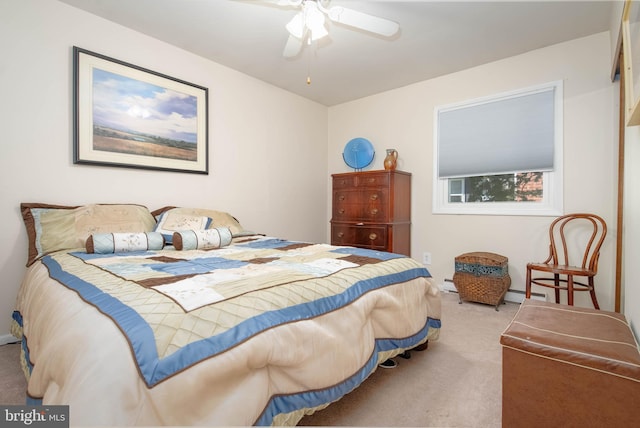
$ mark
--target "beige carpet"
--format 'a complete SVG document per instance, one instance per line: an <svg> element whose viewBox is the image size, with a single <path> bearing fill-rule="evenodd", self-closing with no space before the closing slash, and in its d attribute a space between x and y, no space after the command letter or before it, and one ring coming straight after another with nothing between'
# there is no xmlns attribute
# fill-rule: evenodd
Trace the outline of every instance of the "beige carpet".
<svg viewBox="0 0 640 428"><path fill-rule="evenodd" d="M440 339L431 343L426 351L419 352L411 351L411 359L395 358L399 365L393 369L378 369L360 387L329 407L303 419L299 425L334 426L437 427L501 427L501 348L499 342L500 335L516 313L519 305L511 303L501 305L498 312L492 306L466 302L459 305L457 294L443 293L442 326ZM25 382L19 364L19 345L6 345L0 347L0 404L24 404Z"/></svg>
<svg viewBox="0 0 640 428"><path fill-rule="evenodd" d="M442 327L439 340L430 343L428 350L421 352L411 352L411 358L407 360L397 357L398 366L394 369L379 369L357 389L329 407L303 419L299 425L336 426L439 427L477 427L488 428L501 426L501 355L500 336L519 308L518 304L509 303L500 306L497 312L492 306L466 302L459 305L457 293L443 293Z"/></svg>
<svg viewBox="0 0 640 428"><path fill-rule="evenodd" d="M26 382L20 364L20 344L7 344L0 346L0 404L11 405L25 405Z"/></svg>

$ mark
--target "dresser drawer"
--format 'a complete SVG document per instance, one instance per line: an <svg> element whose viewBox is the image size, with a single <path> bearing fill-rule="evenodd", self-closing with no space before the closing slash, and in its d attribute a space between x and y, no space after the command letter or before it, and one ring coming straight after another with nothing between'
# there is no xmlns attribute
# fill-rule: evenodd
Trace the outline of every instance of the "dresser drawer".
<svg viewBox="0 0 640 428"><path fill-rule="evenodd" d="M356 187L387 187L389 184L389 177L390 177L388 173L372 173L365 175L357 176L357 180Z"/></svg>
<svg viewBox="0 0 640 428"><path fill-rule="evenodd" d="M369 172L362 174L338 174L333 176L333 188L336 189L361 187L359 188L370 187L389 187L390 179L389 173L382 172L380 173L373 173Z"/></svg>
<svg viewBox="0 0 640 428"><path fill-rule="evenodd" d="M343 245L370 248L385 251L388 245L388 231L386 225L362 225L332 224L331 231L332 229L331 245Z"/></svg>
<svg viewBox="0 0 640 428"><path fill-rule="evenodd" d="M357 183L357 176L350 174L344 174L346 175L335 176L333 179L333 189L351 188L355 187Z"/></svg>
<svg viewBox="0 0 640 428"><path fill-rule="evenodd" d="M332 213L332 219L340 221L387 222L389 217L388 208L388 191L385 189L370 189L348 190L335 190L333 194Z"/></svg>

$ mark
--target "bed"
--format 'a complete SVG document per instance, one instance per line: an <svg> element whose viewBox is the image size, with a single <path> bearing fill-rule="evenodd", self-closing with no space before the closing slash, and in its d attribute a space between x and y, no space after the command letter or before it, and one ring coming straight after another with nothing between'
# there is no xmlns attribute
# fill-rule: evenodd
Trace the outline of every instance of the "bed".
<svg viewBox="0 0 640 428"><path fill-rule="evenodd" d="M18 296L12 324L13 334L23 339L23 367L28 378L28 402L69 405L71 425L131 426L136 425L211 426L294 425L304 416L327 406L359 386L384 360L438 338L440 326L440 294L425 267L407 256L363 249L293 241L248 232L229 212L168 206L153 212L137 204L68 206L26 203L20 206L30 244L27 268Z"/></svg>

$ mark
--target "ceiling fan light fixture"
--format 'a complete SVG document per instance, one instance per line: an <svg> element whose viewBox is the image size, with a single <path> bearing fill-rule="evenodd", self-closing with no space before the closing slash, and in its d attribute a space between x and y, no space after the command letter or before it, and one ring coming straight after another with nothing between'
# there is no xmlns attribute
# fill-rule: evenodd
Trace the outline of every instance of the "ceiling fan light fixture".
<svg viewBox="0 0 640 428"><path fill-rule="evenodd" d="M304 20L302 16L302 12L298 12L285 26L287 30L291 35L300 39L304 36L305 24Z"/></svg>
<svg viewBox="0 0 640 428"><path fill-rule="evenodd" d="M312 42L328 36L327 21L390 38L399 32L399 23L390 20L340 6L329 7L330 0L270 0L281 6L300 8L297 14L285 25L289 35L283 54L287 58L292 58L298 55L304 45L311 45Z"/></svg>
<svg viewBox="0 0 640 428"><path fill-rule="evenodd" d="M314 2L307 2L304 12L305 14L305 24L307 28L311 31L311 39L314 41L324 37L328 35L328 32L325 26L325 15L318 8L317 4Z"/></svg>
<svg viewBox="0 0 640 428"><path fill-rule="evenodd" d="M328 35L328 32L324 26L320 26L320 27L312 29L311 30L311 40L314 41L318 40Z"/></svg>
<svg viewBox="0 0 640 428"><path fill-rule="evenodd" d="M325 26L325 14L319 10L315 1L306 1L304 4L304 9L293 17L285 26L290 35L302 40L309 29L310 34L310 38L313 42L328 35L328 31Z"/></svg>
<svg viewBox="0 0 640 428"><path fill-rule="evenodd" d="M324 19L322 23L314 23L311 25L307 25L310 30L311 34L311 41L315 41L324 37L328 35L328 32L324 25Z"/></svg>

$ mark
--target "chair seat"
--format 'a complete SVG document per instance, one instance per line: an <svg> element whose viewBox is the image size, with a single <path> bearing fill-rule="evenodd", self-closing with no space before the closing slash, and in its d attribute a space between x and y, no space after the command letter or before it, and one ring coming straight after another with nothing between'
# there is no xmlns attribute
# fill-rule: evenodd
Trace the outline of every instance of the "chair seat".
<svg viewBox="0 0 640 428"><path fill-rule="evenodd" d="M595 276L596 273L592 270L582 268L577 266L561 265L554 264L536 263L530 263L526 265L530 269L540 271L548 272L556 274L568 274L576 276Z"/></svg>

